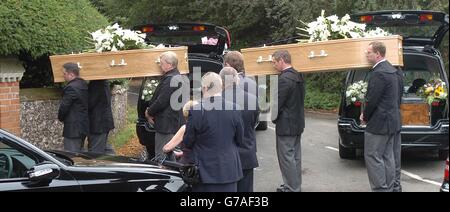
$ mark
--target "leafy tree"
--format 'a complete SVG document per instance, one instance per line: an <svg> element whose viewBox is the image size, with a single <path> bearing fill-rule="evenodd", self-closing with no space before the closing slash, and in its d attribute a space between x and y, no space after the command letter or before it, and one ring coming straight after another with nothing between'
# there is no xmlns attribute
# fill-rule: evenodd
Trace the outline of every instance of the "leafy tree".
<svg viewBox="0 0 450 212"><path fill-rule="evenodd" d="M17 55L24 52L29 54L35 58L46 54L67 53L80 51L86 48L86 39L89 31L93 31L108 24L107 20L93 8L87 0L74 1L68 0L31 0L27 1L17 0L3 0L0 4L0 44L0 55Z"/></svg>
<svg viewBox="0 0 450 212"><path fill-rule="evenodd" d="M93 31L108 24L107 19L98 12L88 0L80 0L76 1L68 0L30 0L26 1L18 0L1 0L0 5L0 56L18 56L24 63L26 70L25 75L21 83L21 87L39 87L53 85L52 76L48 56L52 54L61 54L82 51L88 47L86 40L88 33Z"/></svg>

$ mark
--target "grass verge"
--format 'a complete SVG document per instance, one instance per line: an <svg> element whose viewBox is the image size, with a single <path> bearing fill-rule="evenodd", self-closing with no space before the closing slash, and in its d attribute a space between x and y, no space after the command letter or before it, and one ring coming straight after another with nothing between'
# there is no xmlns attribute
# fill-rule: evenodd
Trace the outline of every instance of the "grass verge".
<svg viewBox="0 0 450 212"><path fill-rule="evenodd" d="M136 107L127 106L127 122L126 126L122 129L113 137L112 136L111 142L114 148L117 149L121 148L125 145L135 137L136 137L136 129L137 111Z"/></svg>

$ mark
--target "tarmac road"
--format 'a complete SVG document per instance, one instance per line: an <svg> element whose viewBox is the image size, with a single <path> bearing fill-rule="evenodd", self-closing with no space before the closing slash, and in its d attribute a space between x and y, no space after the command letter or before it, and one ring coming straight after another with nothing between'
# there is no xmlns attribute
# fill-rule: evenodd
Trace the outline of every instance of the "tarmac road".
<svg viewBox="0 0 450 212"><path fill-rule="evenodd" d="M339 158L338 145L337 115L331 114L327 114L307 113L306 124L306 128L302 138L302 166L303 177L302 192L367 192L371 191L365 166L362 155L358 160L345 160ZM403 190L406 192L438 192L442 182L444 170L445 162L437 160L433 152L413 151L409 151L404 151L402 166L403 171L402 180ZM270 125L267 131L257 131L258 153L260 167L255 170L255 191L260 192L273 192L282 182L275 147L275 135L274 126Z"/></svg>

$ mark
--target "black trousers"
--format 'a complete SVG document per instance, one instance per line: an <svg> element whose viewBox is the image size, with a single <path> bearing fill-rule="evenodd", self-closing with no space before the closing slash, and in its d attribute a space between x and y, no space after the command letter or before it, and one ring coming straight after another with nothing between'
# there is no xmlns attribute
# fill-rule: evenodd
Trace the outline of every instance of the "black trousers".
<svg viewBox="0 0 450 212"><path fill-rule="evenodd" d="M202 183L195 185L192 186L192 192L236 192L237 190L237 182L233 183L225 184L202 184Z"/></svg>
<svg viewBox="0 0 450 212"><path fill-rule="evenodd" d="M245 169L247 170L243 170L243 178L239 181L238 182L237 188L237 192L253 192L254 190L254 169Z"/></svg>

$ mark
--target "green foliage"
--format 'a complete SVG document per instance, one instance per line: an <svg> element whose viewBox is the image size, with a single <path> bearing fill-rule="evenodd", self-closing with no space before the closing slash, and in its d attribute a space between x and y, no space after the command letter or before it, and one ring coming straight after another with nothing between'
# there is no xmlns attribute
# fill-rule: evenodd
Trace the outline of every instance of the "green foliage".
<svg viewBox="0 0 450 212"><path fill-rule="evenodd" d="M337 92L325 92L318 89L311 85L307 84L305 99L305 108L310 109L332 110L334 110L338 108L340 101L340 96L341 94Z"/></svg>
<svg viewBox="0 0 450 212"><path fill-rule="evenodd" d="M112 136L111 142L114 148L117 149L128 143L132 138L136 136L136 128L135 130L136 125L136 121L138 118L137 111L136 107L128 106L127 109L127 122L126 126L122 129L113 137Z"/></svg>
<svg viewBox="0 0 450 212"><path fill-rule="evenodd" d="M33 101L54 100L61 100L62 93L62 89L56 88L34 88L30 89L21 89L20 92L20 98L21 102L26 101Z"/></svg>
<svg viewBox="0 0 450 212"><path fill-rule="evenodd" d="M50 54L61 54L81 51L87 48L86 38L89 32L94 31L108 24L107 20L94 8L88 0L80 0L76 1L68 0L29 0L25 1L19 0L2 0L0 4L0 55L18 55L22 53L28 54L34 58Z"/></svg>

